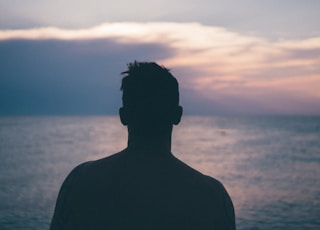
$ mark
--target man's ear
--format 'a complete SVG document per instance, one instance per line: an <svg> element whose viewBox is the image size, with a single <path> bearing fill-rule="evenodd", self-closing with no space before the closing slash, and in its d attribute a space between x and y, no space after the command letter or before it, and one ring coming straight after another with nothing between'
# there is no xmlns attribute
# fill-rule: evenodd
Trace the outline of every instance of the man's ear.
<svg viewBox="0 0 320 230"><path fill-rule="evenodd" d="M173 117L172 123L175 125L178 125L180 123L183 112L183 107L181 106L177 106L177 107L174 112Z"/></svg>
<svg viewBox="0 0 320 230"><path fill-rule="evenodd" d="M122 106L119 110L119 114L121 122L124 126L128 125L128 114L127 110L123 107Z"/></svg>

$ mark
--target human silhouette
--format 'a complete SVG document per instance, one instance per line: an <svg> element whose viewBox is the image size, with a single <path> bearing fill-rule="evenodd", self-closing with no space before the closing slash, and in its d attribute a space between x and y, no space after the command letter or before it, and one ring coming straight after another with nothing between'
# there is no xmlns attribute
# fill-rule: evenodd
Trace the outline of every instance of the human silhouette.
<svg viewBox="0 0 320 230"><path fill-rule="evenodd" d="M59 193L53 218L51 224L51 230L62 229L90 229L94 230L105 229L155 230L159 229L164 230L172 229L179 230L194 229L198 230L213 229L235 229L235 216L232 202L224 187L220 182L193 169L173 156L171 152L171 137L173 125L177 125L180 121L182 113L182 108L179 104L179 98L178 83L169 70L152 62L133 62L128 65L128 70L122 73L124 75L121 88L123 94L122 98L123 106L119 111L122 124L128 127L128 147L122 151L99 160L84 163L73 169L64 182Z"/></svg>

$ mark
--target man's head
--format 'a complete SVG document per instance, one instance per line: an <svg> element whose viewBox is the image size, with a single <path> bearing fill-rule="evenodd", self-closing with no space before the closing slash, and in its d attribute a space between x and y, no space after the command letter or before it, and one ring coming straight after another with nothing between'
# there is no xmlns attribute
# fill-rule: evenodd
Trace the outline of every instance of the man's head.
<svg viewBox="0 0 320 230"><path fill-rule="evenodd" d="M135 62L128 64L128 70L122 73L124 75L121 88L123 92L122 100L123 106L120 110L120 115L122 123L138 131L142 134L150 135L161 134L164 132L174 124L179 124L182 113L182 109L179 105L179 95L178 82L170 72L165 68L160 66L153 62Z"/></svg>

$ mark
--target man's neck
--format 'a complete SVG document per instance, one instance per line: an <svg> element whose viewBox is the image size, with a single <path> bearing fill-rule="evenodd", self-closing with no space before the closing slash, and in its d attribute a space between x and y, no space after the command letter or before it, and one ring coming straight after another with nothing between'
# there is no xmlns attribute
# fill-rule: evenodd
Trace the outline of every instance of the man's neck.
<svg viewBox="0 0 320 230"><path fill-rule="evenodd" d="M129 131L128 142L128 148L131 149L139 150L158 151L164 151L171 152L171 134L160 136L152 137L154 136L142 136L132 135Z"/></svg>

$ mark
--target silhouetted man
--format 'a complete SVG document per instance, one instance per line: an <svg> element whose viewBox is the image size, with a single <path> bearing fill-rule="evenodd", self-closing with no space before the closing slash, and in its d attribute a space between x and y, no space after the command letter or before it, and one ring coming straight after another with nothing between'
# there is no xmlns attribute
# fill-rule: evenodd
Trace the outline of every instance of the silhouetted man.
<svg viewBox="0 0 320 230"><path fill-rule="evenodd" d="M214 179L191 168L173 156L171 152L171 141L172 127L180 122L182 108L179 104L179 98L178 83L168 70L153 63L141 63L135 62L128 65L128 71L121 73L125 75L122 81L123 101L123 106L120 110L121 122L128 127L128 147L121 152L99 160L85 163L78 166L68 176L61 187L50 229L123 229L160 230L175 229L179 230L194 229L198 230L207 229L235 229L235 219L232 201L221 183Z"/></svg>

